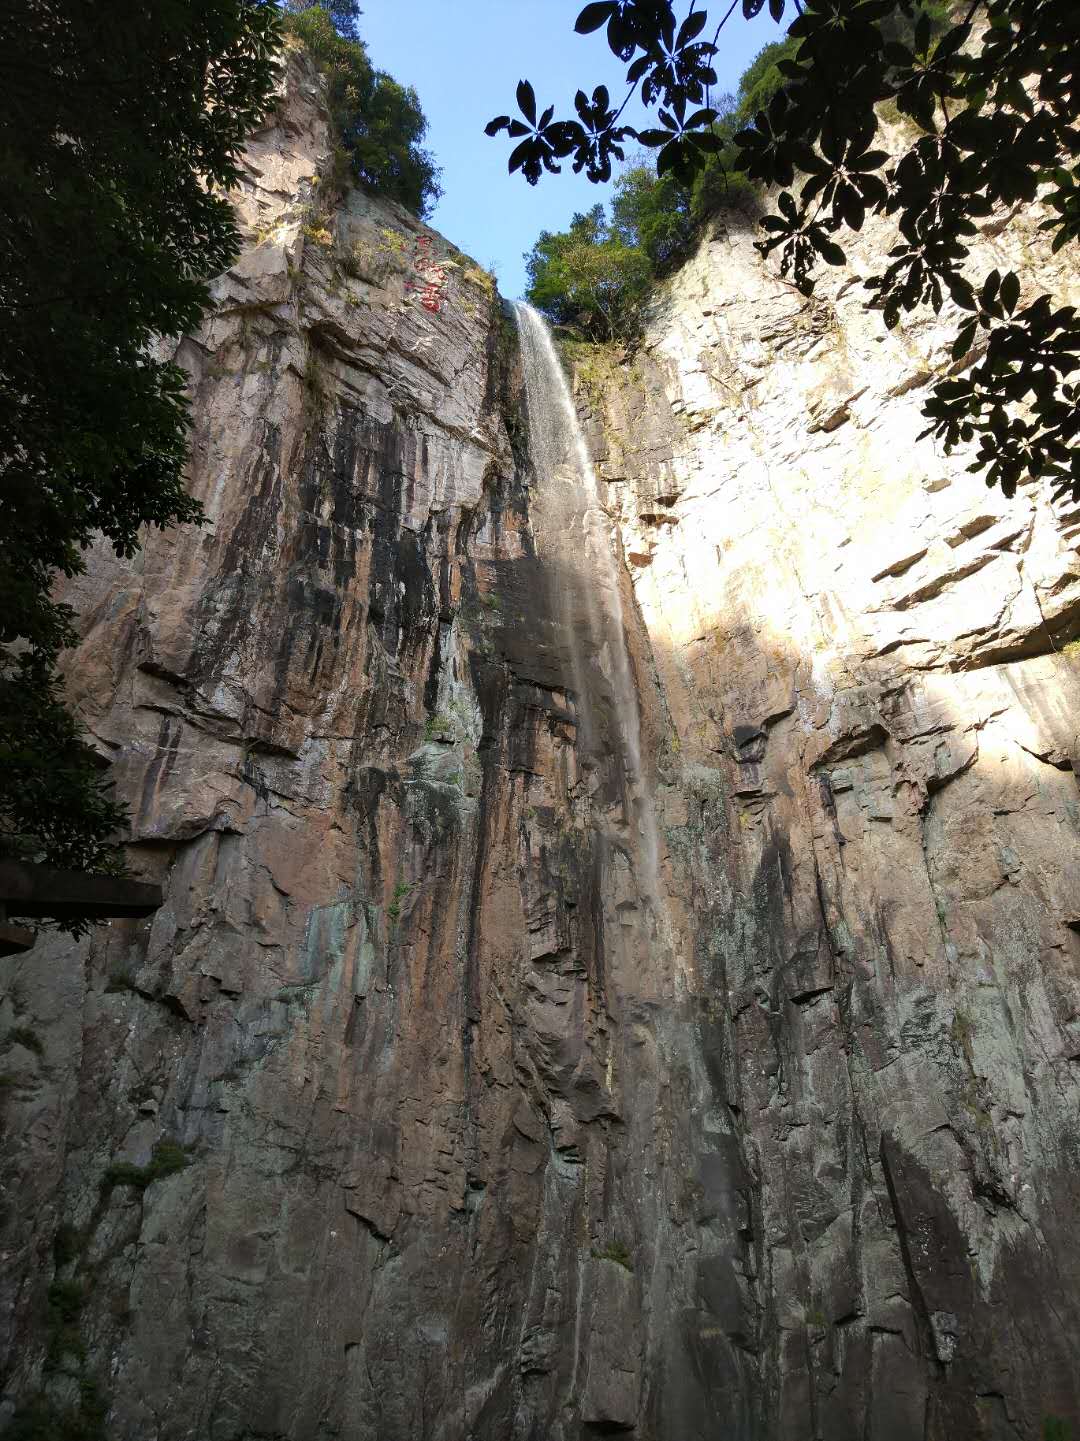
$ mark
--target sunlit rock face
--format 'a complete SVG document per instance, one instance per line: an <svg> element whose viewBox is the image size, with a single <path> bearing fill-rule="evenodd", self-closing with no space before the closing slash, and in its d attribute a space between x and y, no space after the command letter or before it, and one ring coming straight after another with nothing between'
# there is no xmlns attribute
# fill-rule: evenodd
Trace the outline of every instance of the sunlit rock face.
<svg viewBox="0 0 1080 1441"><path fill-rule="evenodd" d="M624 547L658 685L650 694L660 824L672 886L686 899L714 1104L746 1168L747 1213L721 1304L702 1291L685 1333L733 1340L749 1355L755 1411L749 1434L771 1437L1039 1437L1052 1417L1080 1421L1080 1171L1080 826L1080 646L1080 510L1029 484L1009 503L920 435L927 382L948 367L957 312L921 316L889 335L859 283L892 242L879 230L852 247L852 272L827 272L810 304L756 256L748 228L720 226L657 300L642 349L622 366L582 368L577 387ZM1080 276L1037 235L1035 216L985 226L972 270L1018 269L1028 291L1080 301ZM752 1322L741 1335L728 1313L736 1295Z"/></svg>
<svg viewBox="0 0 1080 1441"><path fill-rule="evenodd" d="M1030 487L1009 504L917 437L926 380L946 362L949 316L887 334L846 272L808 304L756 257L749 232L720 230L664 289L637 355L576 377L604 503L619 525L621 594L570 643L590 556L546 543L513 332L481 272L402 210L358 195L329 204L331 157L318 80L294 60L276 122L253 141L240 209L250 239L201 333L178 344L195 400L191 484L212 522L204 529L151 535L132 565L102 549L70 596L84 627L70 687L132 813L132 871L166 886L162 912L4 962L3 1343L6 1412L39 1391L63 1407L96 1382L112 1441L555 1441L621 1433L657 1441L1037 1440L1051 1421L1080 1425L1080 1084L1080 841L1076 776L1080 670L1065 648L1080 620L1075 514ZM1074 300L1078 282L1017 217L982 249ZM641 776L629 775L611 639L615 611L636 691Z"/></svg>

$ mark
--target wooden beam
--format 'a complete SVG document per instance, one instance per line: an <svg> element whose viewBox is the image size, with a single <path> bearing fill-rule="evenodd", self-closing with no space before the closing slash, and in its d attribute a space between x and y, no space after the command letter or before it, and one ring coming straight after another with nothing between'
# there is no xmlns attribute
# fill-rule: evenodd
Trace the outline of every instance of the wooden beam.
<svg viewBox="0 0 1080 1441"><path fill-rule="evenodd" d="M24 953L34 945L36 938L35 932L25 928L16 926L0 921L0 957Z"/></svg>
<svg viewBox="0 0 1080 1441"><path fill-rule="evenodd" d="M0 915L5 911L8 916L65 919L79 916L94 920L109 918L136 918L149 916L161 906L163 898L160 886L115 877L74 871L56 870L33 864L13 861L0 861Z"/></svg>

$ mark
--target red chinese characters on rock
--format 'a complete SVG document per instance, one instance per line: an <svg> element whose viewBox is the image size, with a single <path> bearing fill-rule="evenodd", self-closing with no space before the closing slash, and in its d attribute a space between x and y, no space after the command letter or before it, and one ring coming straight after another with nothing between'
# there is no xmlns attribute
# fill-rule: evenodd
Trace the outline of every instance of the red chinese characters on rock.
<svg viewBox="0 0 1080 1441"><path fill-rule="evenodd" d="M435 313L441 310L442 294L446 284L448 267L438 262L434 256L432 236L420 235L416 240L413 257L413 274L406 278L405 289L407 295L413 292L419 292L421 305L430 312Z"/></svg>

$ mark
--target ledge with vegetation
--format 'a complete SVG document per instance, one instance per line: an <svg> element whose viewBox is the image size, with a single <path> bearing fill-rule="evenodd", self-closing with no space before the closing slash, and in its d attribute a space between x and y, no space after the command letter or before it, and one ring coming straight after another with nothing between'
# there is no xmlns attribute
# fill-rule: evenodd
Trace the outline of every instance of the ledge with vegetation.
<svg viewBox="0 0 1080 1441"><path fill-rule="evenodd" d="M327 9L316 4L284 18L287 43L304 46L326 78L328 106L336 133L334 179L339 187L350 181L371 192L396 201L423 218L429 214L440 195L439 170L431 153L422 146L429 127L415 90L401 84L372 65L364 42L340 33Z"/></svg>

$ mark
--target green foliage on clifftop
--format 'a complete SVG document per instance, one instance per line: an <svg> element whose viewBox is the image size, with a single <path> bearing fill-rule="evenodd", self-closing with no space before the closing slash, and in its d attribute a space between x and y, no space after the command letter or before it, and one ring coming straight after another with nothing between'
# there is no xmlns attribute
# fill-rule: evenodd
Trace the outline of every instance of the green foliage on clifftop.
<svg viewBox="0 0 1080 1441"><path fill-rule="evenodd" d="M777 64L795 50L794 42L785 40L765 46L741 78L737 95L723 98L712 129L719 145L690 184L682 183L671 170L659 176L650 156L643 155L615 180L609 218L602 204L574 217L567 232L541 234L527 260L529 283L527 299L557 324L575 326L588 339L605 340L631 335L639 323L642 304L656 279L684 256L703 222L725 210L755 214L759 191L739 170L733 136L784 83Z"/></svg>
<svg viewBox="0 0 1080 1441"><path fill-rule="evenodd" d="M428 126L414 88L403 86L371 64L365 44L338 32L328 10L320 3L285 17L285 31L304 44L327 78L329 106L347 168L358 183L373 192L399 202L422 217L428 214L441 193L434 158L422 145Z"/></svg>
<svg viewBox="0 0 1080 1441"><path fill-rule="evenodd" d="M607 340L627 331L651 282L653 271L647 255L635 238L631 244L606 219L603 205L598 205L585 214L575 215L568 231L555 234L543 231L527 261L529 281L528 299L558 325L576 324L592 337Z"/></svg>
<svg viewBox="0 0 1080 1441"><path fill-rule="evenodd" d="M716 117L709 126L715 143L688 181L669 168L661 175L647 153L631 163L615 181L609 221L603 205L575 216L568 231L555 234L543 231L527 260L530 283L527 298L556 324L575 326L587 340L627 339L636 329L653 281L685 257L705 222L727 211L756 219L761 215L764 187L744 173L745 154L733 140L786 84L782 66L791 64L800 42L787 36L763 47L740 78L736 93L715 99ZM949 8L940 0L922 0L920 7L935 31L945 24ZM891 39L909 37L915 22L898 11L885 25Z"/></svg>

